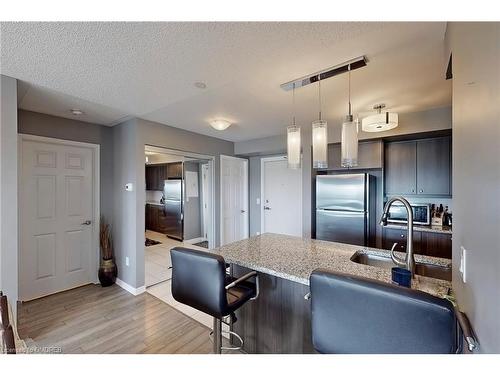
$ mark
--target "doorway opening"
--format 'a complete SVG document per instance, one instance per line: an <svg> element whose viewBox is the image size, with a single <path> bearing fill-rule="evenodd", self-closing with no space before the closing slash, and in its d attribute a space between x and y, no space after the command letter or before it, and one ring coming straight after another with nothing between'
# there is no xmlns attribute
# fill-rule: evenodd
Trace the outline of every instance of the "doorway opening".
<svg viewBox="0 0 500 375"><path fill-rule="evenodd" d="M213 157L146 145L145 150L145 281L146 288L167 282L171 279L171 268L170 249L176 246L190 247L203 250L215 247L213 202L214 162Z"/></svg>

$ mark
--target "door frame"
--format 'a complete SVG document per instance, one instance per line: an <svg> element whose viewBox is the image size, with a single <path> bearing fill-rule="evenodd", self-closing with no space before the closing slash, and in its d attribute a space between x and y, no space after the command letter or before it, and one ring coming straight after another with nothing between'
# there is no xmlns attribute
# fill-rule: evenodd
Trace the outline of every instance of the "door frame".
<svg viewBox="0 0 500 375"><path fill-rule="evenodd" d="M100 144L89 143L35 135L20 133L18 135L18 196L21 197L22 174L23 150L23 142L28 141L66 146L71 146L91 149L93 162L93 184L92 195L93 215L91 228L92 230L92 238L91 242L94 249L90 255L90 276L89 281L95 284L99 283L98 278L98 270L100 254L99 233L100 211ZM18 241L19 245L18 250L18 259L21 259L20 253L22 246L22 231L21 224L23 221L23 202L18 203ZM18 272L18 289L20 281L21 272ZM19 271L22 265L18 262ZM23 300L21 294L18 300Z"/></svg>
<svg viewBox="0 0 500 375"><path fill-rule="evenodd" d="M210 174L210 167L207 162L206 164L200 164L201 179L202 183L201 190L203 199L202 206L202 219L203 237L208 240L209 227L208 223L209 219L209 214L210 214L206 200L210 199L209 195L210 191L210 188L208 179L210 179L209 172ZM207 177L207 181L204 180L205 172Z"/></svg>
<svg viewBox="0 0 500 375"><path fill-rule="evenodd" d="M146 149L157 152L171 155L182 156L195 159L208 160L209 170L208 175L210 180L209 183L209 216L210 220L208 234L209 250L216 247L215 229L216 225L215 216L215 156L173 149L165 147L150 145L152 144L144 144L144 150ZM145 203L145 195L141 196ZM145 236L144 231L141 235Z"/></svg>
<svg viewBox="0 0 500 375"><path fill-rule="evenodd" d="M287 161L287 155L278 155L277 156L263 157L261 158L260 171L260 178L261 182L260 193L260 234L264 233L265 216L264 207L264 198L265 176L265 171L264 167L266 162L275 161ZM303 209L302 198L300 201L302 215L300 219L300 223L302 228L302 234L303 232ZM301 195L303 191L302 181L301 182ZM301 164L301 172L302 170L302 162ZM302 161L302 154L301 159Z"/></svg>
<svg viewBox="0 0 500 375"><path fill-rule="evenodd" d="M219 200L220 218L219 222L220 230L220 244L222 247L222 241L224 233L223 226L223 209L222 186L223 182L222 165L223 160L236 160L244 162L246 171L243 185L246 190L246 194L245 207L246 215L244 225L245 230L244 237L247 238L249 237L249 163L248 159L234 156L220 154L220 160L219 193Z"/></svg>

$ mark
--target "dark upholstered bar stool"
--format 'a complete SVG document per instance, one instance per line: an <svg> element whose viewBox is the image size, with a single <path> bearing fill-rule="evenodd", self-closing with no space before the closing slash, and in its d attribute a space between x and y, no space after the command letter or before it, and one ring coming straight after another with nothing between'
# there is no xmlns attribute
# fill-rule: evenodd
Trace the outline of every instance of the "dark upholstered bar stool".
<svg viewBox="0 0 500 375"><path fill-rule="evenodd" d="M258 297L258 277L257 272L253 271L237 279L226 274L226 265L223 257L212 253L179 247L170 250L172 262L172 294L175 300L211 315L214 319L213 331L214 353L220 354L223 349L240 349L242 345L242 339L233 332L229 331L229 334L233 335L239 339L241 343L240 347L234 348L227 348L222 346L222 320L229 315L234 323L235 319L234 312L245 303ZM255 283L247 282L251 278L255 278Z"/></svg>
<svg viewBox="0 0 500 375"><path fill-rule="evenodd" d="M427 353L446 354L461 351L460 337L452 302L425 293L364 278L351 276L318 269L310 275L310 286L312 313L312 335L314 348L321 353L361 353L365 354L372 353Z"/></svg>

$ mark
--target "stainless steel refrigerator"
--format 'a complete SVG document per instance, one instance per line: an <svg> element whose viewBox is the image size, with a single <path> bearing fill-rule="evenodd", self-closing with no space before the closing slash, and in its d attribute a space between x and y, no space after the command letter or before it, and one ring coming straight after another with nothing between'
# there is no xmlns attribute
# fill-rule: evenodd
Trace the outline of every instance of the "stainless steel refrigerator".
<svg viewBox="0 0 500 375"><path fill-rule="evenodd" d="M163 193L164 197L165 223L166 231L165 229L165 234L169 237L183 241L183 180L165 180Z"/></svg>
<svg viewBox="0 0 500 375"><path fill-rule="evenodd" d="M375 234L375 177L368 174L357 174L321 175L316 177L316 239L366 246L372 245Z"/></svg>

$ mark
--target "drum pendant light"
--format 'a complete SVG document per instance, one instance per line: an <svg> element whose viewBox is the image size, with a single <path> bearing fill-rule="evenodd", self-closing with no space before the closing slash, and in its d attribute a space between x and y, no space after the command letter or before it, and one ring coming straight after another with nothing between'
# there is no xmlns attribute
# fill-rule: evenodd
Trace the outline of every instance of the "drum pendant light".
<svg viewBox="0 0 500 375"><path fill-rule="evenodd" d="M351 109L351 102L350 98L351 90L351 68L349 64L348 69L348 78L349 82L348 97L348 109L349 111L342 126L341 145L341 166L347 168L354 167L358 165L358 122L353 120Z"/></svg>
<svg viewBox="0 0 500 375"><path fill-rule="evenodd" d="M319 109L319 119L312 122L312 138L313 160L313 168L318 169L323 168L323 169L328 167L328 158L327 154L328 150L327 127L327 121L322 120L321 103L321 80L318 80L318 87Z"/></svg>

